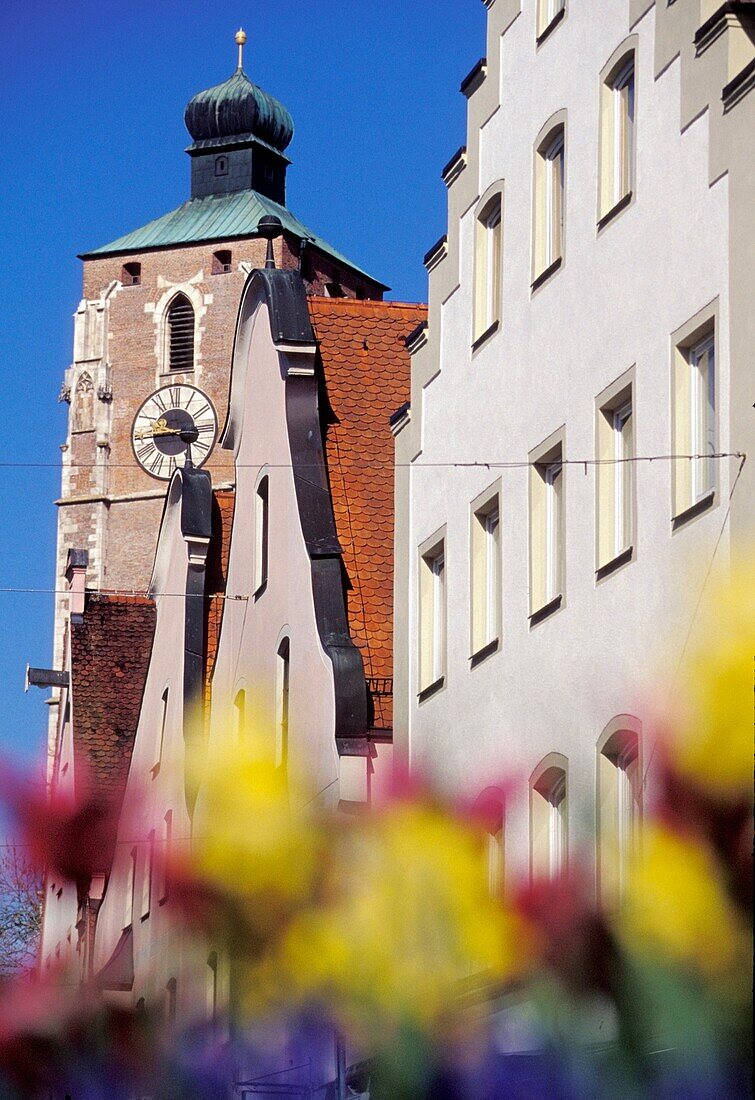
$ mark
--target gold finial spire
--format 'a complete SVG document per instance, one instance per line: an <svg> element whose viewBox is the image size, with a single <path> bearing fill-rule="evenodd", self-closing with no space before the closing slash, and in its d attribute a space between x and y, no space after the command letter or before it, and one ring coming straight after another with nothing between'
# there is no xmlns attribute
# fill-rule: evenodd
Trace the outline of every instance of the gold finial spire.
<svg viewBox="0 0 755 1100"><path fill-rule="evenodd" d="M235 35L235 41L238 46L238 69L243 69L243 47L247 40L247 36L243 28L239 28Z"/></svg>

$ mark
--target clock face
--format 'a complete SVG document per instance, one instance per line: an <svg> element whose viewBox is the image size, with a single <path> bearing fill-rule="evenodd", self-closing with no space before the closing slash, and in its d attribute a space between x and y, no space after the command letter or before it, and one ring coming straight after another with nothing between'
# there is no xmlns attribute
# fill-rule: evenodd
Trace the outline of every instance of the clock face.
<svg viewBox="0 0 755 1100"><path fill-rule="evenodd" d="M177 467L183 466L189 450L194 466L199 467L208 459L217 437L217 417L209 397L192 386L177 384L159 390L146 399L136 414L132 429L132 444L137 461L148 474L159 479L168 480Z"/></svg>

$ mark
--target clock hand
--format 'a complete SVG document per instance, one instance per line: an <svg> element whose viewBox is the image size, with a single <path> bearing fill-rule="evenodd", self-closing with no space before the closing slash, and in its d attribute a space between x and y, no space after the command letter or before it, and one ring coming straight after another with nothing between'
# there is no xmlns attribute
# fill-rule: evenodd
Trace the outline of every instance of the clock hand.
<svg viewBox="0 0 755 1100"><path fill-rule="evenodd" d="M186 428L169 428L164 418L158 418L150 427L136 430L134 434L136 439L143 439L149 437L172 435L180 435Z"/></svg>

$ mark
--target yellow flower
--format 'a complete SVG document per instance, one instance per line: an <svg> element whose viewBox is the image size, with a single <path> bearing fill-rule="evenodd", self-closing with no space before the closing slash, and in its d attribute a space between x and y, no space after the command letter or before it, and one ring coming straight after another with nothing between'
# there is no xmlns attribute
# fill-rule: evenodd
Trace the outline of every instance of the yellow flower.
<svg viewBox="0 0 755 1100"><path fill-rule="evenodd" d="M714 854L707 847L658 826L649 829L644 838L642 855L635 862L624 907L619 916L619 932L627 948L634 954L668 961L698 974L713 985L727 999L738 1001L747 994L750 982L751 934L740 913L728 897Z"/></svg>
<svg viewBox="0 0 755 1100"><path fill-rule="evenodd" d="M675 701L676 719L670 748L674 770L725 801L752 797L753 716L753 660L755 653L755 572L753 568L747 574L735 577L732 583L712 589L696 633L697 641L685 662L683 680Z"/></svg>
<svg viewBox="0 0 755 1100"><path fill-rule="evenodd" d="M478 985L512 978L520 969L529 952L523 924L490 896L481 836L469 825L426 805L400 803L385 812L342 828L336 845L327 898L320 907L307 909L292 922L276 955L270 959L266 975L259 975L257 989L284 987L296 1004L313 1000L329 1004L351 1035L388 1039L402 1023L426 1030L437 1028L452 1016L464 980Z"/></svg>
<svg viewBox="0 0 755 1100"><path fill-rule="evenodd" d="M283 768L251 752L248 746L229 739L222 750L213 752L202 770L191 857L192 871L201 879L242 902L246 917L254 927L272 930L279 920L304 902L311 894L317 878L324 837L313 814L308 811L306 795L291 785Z"/></svg>

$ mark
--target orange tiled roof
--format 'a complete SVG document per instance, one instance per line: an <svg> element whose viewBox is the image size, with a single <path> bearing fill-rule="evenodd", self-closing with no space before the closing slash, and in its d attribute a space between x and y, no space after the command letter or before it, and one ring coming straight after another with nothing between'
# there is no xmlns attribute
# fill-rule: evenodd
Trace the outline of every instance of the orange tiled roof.
<svg viewBox="0 0 755 1100"><path fill-rule="evenodd" d="M71 680L73 707L74 756L79 777L87 773L94 789L120 806L132 752L152 645L155 622L155 606L153 600L143 597L108 594L89 594L83 622L73 627L71 633Z"/></svg>
<svg viewBox="0 0 755 1100"><path fill-rule="evenodd" d="M388 423L389 416L410 397L410 364L404 341L411 331L427 317L426 305L340 298L308 298L312 323L319 345L328 396L336 421L327 426L326 451L336 523L351 588L347 593L350 631L362 654L368 679L392 679L393 522L394 516L394 446ZM376 728L392 728L392 695L373 694Z"/></svg>

